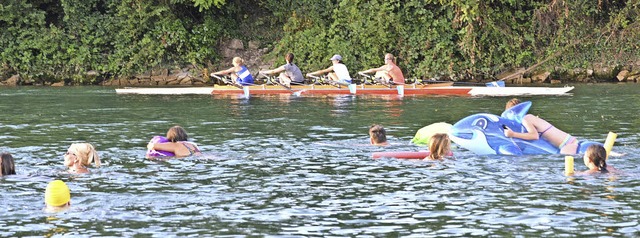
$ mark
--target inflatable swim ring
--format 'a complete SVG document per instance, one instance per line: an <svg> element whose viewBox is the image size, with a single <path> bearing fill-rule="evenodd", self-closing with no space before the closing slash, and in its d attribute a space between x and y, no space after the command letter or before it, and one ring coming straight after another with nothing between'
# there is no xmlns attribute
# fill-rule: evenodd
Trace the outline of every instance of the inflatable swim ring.
<svg viewBox="0 0 640 238"><path fill-rule="evenodd" d="M374 152L372 155L373 159L386 158L408 159L424 159L430 155L430 151L416 151L418 152L410 151L397 151L393 152ZM449 152L448 156L453 156L453 152Z"/></svg>
<svg viewBox="0 0 640 238"><path fill-rule="evenodd" d="M146 157L170 157L175 156L175 154L171 152L158 150L147 150L146 155ZM169 141L166 137L162 136L155 136L149 141L155 143L160 143L169 142Z"/></svg>

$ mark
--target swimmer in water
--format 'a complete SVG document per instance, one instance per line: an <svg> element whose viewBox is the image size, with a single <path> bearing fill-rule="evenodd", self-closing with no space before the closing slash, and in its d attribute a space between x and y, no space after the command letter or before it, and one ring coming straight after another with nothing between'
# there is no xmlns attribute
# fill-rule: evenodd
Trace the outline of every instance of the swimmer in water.
<svg viewBox="0 0 640 238"><path fill-rule="evenodd" d="M44 210L47 212L56 212L64 210L70 207L71 203L70 202L70 191L67 185L63 181L59 180L54 180L49 183L46 188L45 195L45 206Z"/></svg>
<svg viewBox="0 0 640 238"><path fill-rule="evenodd" d="M580 172L579 174L594 174L603 173L618 172L614 167L607 164L606 160L607 156L607 152L603 146L593 144L595 145L590 145L587 149L585 154L583 158L584 162L588 169L588 170Z"/></svg>
<svg viewBox="0 0 640 238"><path fill-rule="evenodd" d="M370 139L370 143L373 145L381 146L385 146L389 145L389 144L386 138L386 131L383 126L376 124L370 127L369 131Z"/></svg>

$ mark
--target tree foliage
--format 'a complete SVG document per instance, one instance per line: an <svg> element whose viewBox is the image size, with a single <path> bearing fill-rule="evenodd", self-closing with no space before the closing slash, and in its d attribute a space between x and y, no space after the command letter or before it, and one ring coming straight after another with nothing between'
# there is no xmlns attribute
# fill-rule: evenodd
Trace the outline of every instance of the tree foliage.
<svg viewBox="0 0 640 238"><path fill-rule="evenodd" d="M320 0L303 0L299 7L287 10L288 18L283 28L284 36L274 48L272 58L290 51L302 54L306 62L298 64L314 69L328 66L327 58L336 53L344 55L346 64L351 68L358 70L381 65L384 52L390 52L399 57L399 64L409 76L421 78L442 77L460 78L489 77L509 68L530 66L560 51L565 53L551 62L564 67L578 67L599 62L607 64L622 64L639 58L638 50L640 43L638 32L631 29L638 29L638 1L607 0L599 1L578 0L532 1L501 0L485 1L441 0L331 1L332 5Z"/></svg>
<svg viewBox="0 0 640 238"><path fill-rule="evenodd" d="M505 69L529 66L555 55L548 65L567 67L588 67L594 64L615 65L638 61L640 49L640 0L578 0L528 1L506 0L476 1L453 0L165 0L5 0L0 5L0 79L15 73L34 80L73 81L77 83L90 83L84 73L95 70L105 77L126 77L158 67L178 67L186 65L204 67L220 59L216 47L223 38L233 37L245 40L258 39L272 50L267 57L280 60L287 51L295 53L298 65L306 72L330 66L329 56L340 53L348 67L353 71L381 66L384 53L393 53L407 76L417 78L448 77L454 79L492 76Z"/></svg>
<svg viewBox="0 0 640 238"><path fill-rule="evenodd" d="M84 81L86 72L94 70L108 77L126 76L145 71L159 65L178 65L193 64L201 67L218 57L215 48L220 38L225 35L225 27L235 27L234 21L228 12L210 6L223 7L225 0L162 1L120 0L43 0L37 1L13 0L0 6L0 42L2 46L0 62L3 66L3 74L19 73L24 77L40 80L71 80L80 83L94 83Z"/></svg>

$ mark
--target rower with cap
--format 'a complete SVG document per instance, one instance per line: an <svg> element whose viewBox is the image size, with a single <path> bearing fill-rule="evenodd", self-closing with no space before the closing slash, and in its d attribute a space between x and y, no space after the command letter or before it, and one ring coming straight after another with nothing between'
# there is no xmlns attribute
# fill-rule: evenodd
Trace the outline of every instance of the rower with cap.
<svg viewBox="0 0 640 238"><path fill-rule="evenodd" d="M343 85L347 85L351 84L352 80L348 70L346 66L342 62L342 56L337 54L332 57L331 56L332 66L325 69L313 72L306 74L310 77L317 76L324 74L328 74L329 79L334 82Z"/></svg>

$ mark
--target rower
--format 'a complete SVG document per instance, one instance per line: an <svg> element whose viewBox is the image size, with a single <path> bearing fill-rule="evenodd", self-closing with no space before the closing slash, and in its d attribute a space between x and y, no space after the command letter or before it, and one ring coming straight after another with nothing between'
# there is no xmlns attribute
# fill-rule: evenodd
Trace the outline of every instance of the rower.
<svg viewBox="0 0 640 238"><path fill-rule="evenodd" d="M293 62L294 58L294 53L286 53L285 58L286 64L283 65L275 69L271 70L259 71L260 74L270 75L280 73L278 78L278 82L288 88L292 85L300 85L304 84L304 80L305 80L301 71Z"/></svg>
<svg viewBox="0 0 640 238"><path fill-rule="evenodd" d="M308 77L315 77L322 74L328 73L329 79L335 83L345 85L350 85L352 82L352 80L347 67L342 62L342 57L336 54L330 59L333 65L325 69L312 72L307 74Z"/></svg>
<svg viewBox="0 0 640 238"><path fill-rule="evenodd" d="M367 70L358 72L359 75L366 74L375 73L374 77L376 81L384 85L393 85L391 84L400 85L405 85L405 79L401 70L395 63L395 57L390 53L386 53L384 59L385 64L381 67L369 69Z"/></svg>
<svg viewBox="0 0 640 238"><path fill-rule="evenodd" d="M229 69L216 72L209 74L213 77L216 77L218 75L229 75L232 79L234 84L241 86L246 86L253 85L254 81L253 77L250 72L244 64L243 58L238 57L234 57L232 61L233 67L229 68Z"/></svg>

